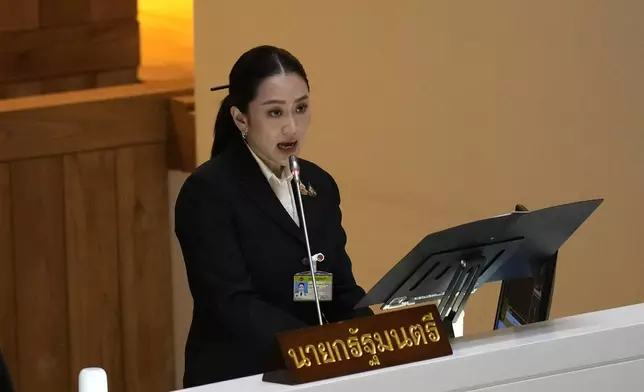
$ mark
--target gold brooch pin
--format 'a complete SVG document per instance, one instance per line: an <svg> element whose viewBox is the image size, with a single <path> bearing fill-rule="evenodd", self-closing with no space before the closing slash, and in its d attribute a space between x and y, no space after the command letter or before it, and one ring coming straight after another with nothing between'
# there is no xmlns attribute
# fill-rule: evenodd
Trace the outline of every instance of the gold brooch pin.
<svg viewBox="0 0 644 392"><path fill-rule="evenodd" d="M317 196L317 193L310 183L309 183L307 188L303 183L300 183L300 191L303 196L308 196L313 197Z"/></svg>
<svg viewBox="0 0 644 392"><path fill-rule="evenodd" d="M310 196L313 197L317 196L317 193L310 183L308 185L308 190L307 190Z"/></svg>

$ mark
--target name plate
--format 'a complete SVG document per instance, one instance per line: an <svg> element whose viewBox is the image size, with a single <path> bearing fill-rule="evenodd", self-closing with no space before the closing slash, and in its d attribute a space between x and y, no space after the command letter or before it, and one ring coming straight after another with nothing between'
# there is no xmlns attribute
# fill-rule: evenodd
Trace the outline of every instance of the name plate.
<svg viewBox="0 0 644 392"><path fill-rule="evenodd" d="M452 351L447 332L444 328L436 306L432 305L410 308L366 317L362 317L342 322L313 327L282 333L277 336L279 347L287 369L265 374L264 381L288 384L298 384L336 377L428 359L451 355Z"/></svg>

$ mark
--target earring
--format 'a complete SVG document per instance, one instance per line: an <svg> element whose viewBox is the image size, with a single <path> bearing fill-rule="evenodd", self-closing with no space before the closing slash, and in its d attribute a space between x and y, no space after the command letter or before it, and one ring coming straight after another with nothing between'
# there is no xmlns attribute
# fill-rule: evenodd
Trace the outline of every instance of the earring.
<svg viewBox="0 0 644 392"><path fill-rule="evenodd" d="M243 130L242 133L242 138L245 139L247 138L248 130Z"/></svg>

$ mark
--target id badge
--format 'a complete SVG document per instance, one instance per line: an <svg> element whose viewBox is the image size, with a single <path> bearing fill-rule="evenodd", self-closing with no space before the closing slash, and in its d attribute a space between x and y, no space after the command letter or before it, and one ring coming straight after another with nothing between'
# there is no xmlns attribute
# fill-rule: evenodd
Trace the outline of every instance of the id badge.
<svg viewBox="0 0 644 392"><path fill-rule="evenodd" d="M293 286L293 300L296 302L302 302L315 301L315 297L313 285L313 279L310 271L302 272L294 275ZM316 278L319 300L322 301L332 301L333 285L333 275L334 274L322 271L318 271L315 276Z"/></svg>

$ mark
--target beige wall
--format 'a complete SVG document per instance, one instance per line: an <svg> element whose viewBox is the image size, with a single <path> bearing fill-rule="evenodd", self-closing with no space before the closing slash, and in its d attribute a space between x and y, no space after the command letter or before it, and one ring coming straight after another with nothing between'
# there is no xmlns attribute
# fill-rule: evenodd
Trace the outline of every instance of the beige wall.
<svg viewBox="0 0 644 392"><path fill-rule="evenodd" d="M350 250L359 282L368 289L426 233L508 211L520 202L533 209L576 200L604 197L606 202L561 251L552 316L556 317L644 301L644 261L639 244L644 233L644 76L644 25L638 20L644 12L644 1L590 0L534 2L489 1L483 2L449 2L405 0L399 2L330 0L314 2L284 0L279 2L195 0L195 62L199 158L204 161L209 154L213 121L222 93L209 93L208 86L225 83L230 66L243 51L257 44L271 43L286 47L302 60L311 76L314 123L303 155L321 164L335 176L341 188ZM498 286L480 290L469 304L466 321L466 335L491 329Z"/></svg>
<svg viewBox="0 0 644 392"><path fill-rule="evenodd" d="M138 6L138 15L140 35L140 66L137 74L141 80L146 81L181 79L193 79L194 56L193 49L193 2L186 0L137 0Z"/></svg>

